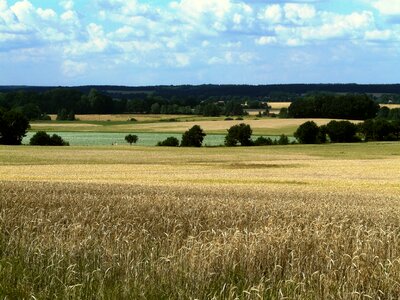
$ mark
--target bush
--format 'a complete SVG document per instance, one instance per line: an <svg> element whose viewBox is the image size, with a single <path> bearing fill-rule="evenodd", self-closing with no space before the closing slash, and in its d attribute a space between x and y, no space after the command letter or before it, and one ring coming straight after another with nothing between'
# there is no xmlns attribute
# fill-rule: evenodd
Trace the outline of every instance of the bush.
<svg viewBox="0 0 400 300"><path fill-rule="evenodd" d="M66 109L61 109L57 114L56 120L63 121L74 121L75 119L75 113L72 111L71 111L68 113Z"/></svg>
<svg viewBox="0 0 400 300"><path fill-rule="evenodd" d="M225 145L228 146L235 146L239 143L243 146L249 146L253 145L253 143L251 139L252 131L250 125L247 125L243 123L237 125L235 125L228 129L228 133L225 138Z"/></svg>
<svg viewBox="0 0 400 300"><path fill-rule="evenodd" d="M280 145L288 145L289 143L289 139L286 135L282 134L277 141L277 144Z"/></svg>
<svg viewBox="0 0 400 300"><path fill-rule="evenodd" d="M69 143L65 141L59 136L57 134L53 134L52 136L43 131L39 131L35 135L34 134L30 140L30 145L43 146L69 146Z"/></svg>
<svg viewBox="0 0 400 300"><path fill-rule="evenodd" d="M135 143L135 145L138 140L138 136L136 135L129 134L125 136L125 140L131 145L133 144L131 143Z"/></svg>
<svg viewBox="0 0 400 300"><path fill-rule="evenodd" d="M273 145L273 142L271 138L266 138L262 136L258 137L254 142L254 146L262 146Z"/></svg>
<svg viewBox="0 0 400 300"><path fill-rule="evenodd" d="M201 147L202 145L203 140L206 135L199 125L194 125L194 126L184 133L182 136L181 146L184 147Z"/></svg>
<svg viewBox="0 0 400 300"><path fill-rule="evenodd" d="M0 144L7 145L20 145L24 136L26 135L27 131L30 127L28 119L20 112L12 111L6 111L0 108Z"/></svg>
<svg viewBox="0 0 400 300"><path fill-rule="evenodd" d="M243 120L243 117L238 117L234 120Z"/></svg>
<svg viewBox="0 0 400 300"><path fill-rule="evenodd" d="M157 146L161 146L178 147L179 145L179 140L177 138L173 137L169 137L164 140L165 141L159 142L158 141Z"/></svg>
<svg viewBox="0 0 400 300"><path fill-rule="evenodd" d="M320 131L319 127L318 126L315 122L311 121L307 121L298 127L298 128L294 134L295 138L300 142L298 143L307 144L314 144L320 142L318 138Z"/></svg>
<svg viewBox="0 0 400 300"><path fill-rule="evenodd" d="M335 121L333 120L326 125L326 131L331 141L331 142L336 143L354 142L357 140L356 135L357 131L357 127L355 124L348 121Z"/></svg>
<svg viewBox="0 0 400 300"><path fill-rule="evenodd" d="M228 121L234 120L234 119L230 117L227 117L223 120Z"/></svg>

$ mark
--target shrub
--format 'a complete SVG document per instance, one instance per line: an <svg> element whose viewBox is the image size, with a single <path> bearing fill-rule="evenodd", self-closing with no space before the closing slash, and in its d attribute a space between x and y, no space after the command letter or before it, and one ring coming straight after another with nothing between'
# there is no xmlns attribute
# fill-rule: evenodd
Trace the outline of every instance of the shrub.
<svg viewBox="0 0 400 300"><path fill-rule="evenodd" d="M288 145L289 143L289 139L286 135L282 134L277 141L277 144L280 145Z"/></svg>
<svg viewBox="0 0 400 300"><path fill-rule="evenodd" d="M165 141L159 142L158 141L157 146L164 146L175 147L179 146L179 140L177 138L173 137L169 137L164 140Z"/></svg>
<svg viewBox="0 0 400 300"><path fill-rule="evenodd" d="M320 130L316 123L312 121L307 121L298 127L298 128L294 134L295 138L300 142L298 143L307 144L314 144L319 142L318 140L318 136L320 132Z"/></svg>
<svg viewBox="0 0 400 300"><path fill-rule="evenodd" d="M184 147L201 147L202 145L203 140L206 135L199 125L194 125L194 126L184 133L182 136L181 146Z"/></svg>
<svg viewBox="0 0 400 300"><path fill-rule="evenodd" d="M30 145L43 146L69 146L69 143L65 141L59 136L57 134L53 134L52 136L43 131L38 131L30 140Z"/></svg>
<svg viewBox="0 0 400 300"><path fill-rule="evenodd" d="M273 145L273 143L272 139L267 137L268 138L266 138L262 136L259 137L254 141L254 145L257 146L262 146Z"/></svg>
<svg viewBox="0 0 400 300"><path fill-rule="evenodd" d="M250 125L247 125L243 123L237 125L235 125L228 129L228 133L225 138L225 145L228 146L235 146L239 143L243 146L249 146L253 145L253 143L251 139L252 131Z"/></svg>
<svg viewBox="0 0 400 300"><path fill-rule="evenodd" d="M234 120L234 119L230 117L227 117L223 120L228 121Z"/></svg>
<svg viewBox="0 0 400 300"><path fill-rule="evenodd" d="M138 142L138 137L137 135L129 134L125 136L125 139L131 146L133 142L134 143L136 144L137 140Z"/></svg>

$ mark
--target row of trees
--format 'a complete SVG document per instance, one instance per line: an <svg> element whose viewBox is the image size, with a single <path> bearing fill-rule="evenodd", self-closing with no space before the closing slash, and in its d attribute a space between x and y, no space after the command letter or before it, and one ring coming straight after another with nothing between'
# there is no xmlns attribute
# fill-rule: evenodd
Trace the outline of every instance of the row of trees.
<svg viewBox="0 0 400 300"><path fill-rule="evenodd" d="M125 113L182 114L195 114L208 116L231 115L244 115L243 104L248 103L251 107L258 108L264 104L259 100L253 100L247 97L207 97L209 98L191 96L181 97L174 96L170 97L146 93L140 94L129 94L134 99L124 98L112 98L108 93L102 93L95 89L91 90L86 94L76 89L60 88L43 92L25 91L13 91L5 93L0 93L0 106L17 111L23 114L30 120L37 120L48 119L47 114L56 114L61 115L60 120L71 120L71 113L82 114L102 114Z"/></svg>
<svg viewBox="0 0 400 300"><path fill-rule="evenodd" d="M394 141L400 139L400 121L391 122L383 119L370 119L358 124L347 121L331 121L326 125L318 126L315 122L311 121L306 122L299 126L294 135L299 142L305 144L310 144L325 143L328 141L335 143L347 143L365 141Z"/></svg>
<svg viewBox="0 0 400 300"><path fill-rule="evenodd" d="M298 118L322 118L341 119L364 120L376 117L379 110L379 105L373 101L372 97L362 94L349 94L345 95L323 94L317 93L319 94L310 95L296 101L292 102L288 109L288 113L289 117Z"/></svg>
<svg viewBox="0 0 400 300"><path fill-rule="evenodd" d="M384 106L380 108L377 114L377 118L389 120L400 120L400 108L393 108L391 109L386 106Z"/></svg>
<svg viewBox="0 0 400 300"><path fill-rule="evenodd" d="M271 138L259 137L254 141L252 139L252 130L249 124L240 123L229 128L224 142L225 146L233 147L238 145L245 146L255 146L278 145L284 145L289 144L289 138L282 134L278 140L272 140ZM180 145L182 147L201 147L206 134L203 130L199 125L195 125L187 131L182 135L182 139L180 144L178 139L174 137L169 137L165 140L158 143L157 146L171 146L175 147Z"/></svg>

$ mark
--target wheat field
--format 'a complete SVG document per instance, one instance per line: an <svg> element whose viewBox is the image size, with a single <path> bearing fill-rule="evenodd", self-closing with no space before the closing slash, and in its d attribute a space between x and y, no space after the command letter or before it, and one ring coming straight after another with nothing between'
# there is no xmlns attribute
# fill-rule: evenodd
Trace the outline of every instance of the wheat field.
<svg viewBox="0 0 400 300"><path fill-rule="evenodd" d="M400 146L396 143L325 145L306 146L302 145L246 148L228 148L176 149L149 147L69 147L56 149L48 147L0 147L0 298L12 299L398 299L400 292Z"/></svg>

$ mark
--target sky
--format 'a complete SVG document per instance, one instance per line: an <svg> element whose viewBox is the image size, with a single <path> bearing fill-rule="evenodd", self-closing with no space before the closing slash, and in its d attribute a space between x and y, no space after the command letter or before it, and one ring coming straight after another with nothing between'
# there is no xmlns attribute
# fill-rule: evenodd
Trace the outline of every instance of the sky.
<svg viewBox="0 0 400 300"><path fill-rule="evenodd" d="M68 86L102 84L135 86L146 85L215 84L357 83L400 83L400 0L173 0L22 0L18 1L0 0L0 85L25 85Z"/></svg>

